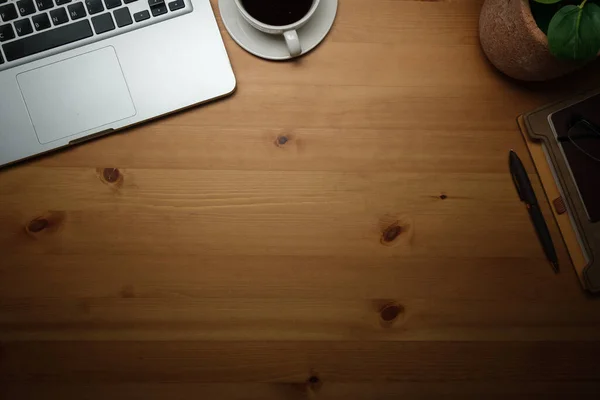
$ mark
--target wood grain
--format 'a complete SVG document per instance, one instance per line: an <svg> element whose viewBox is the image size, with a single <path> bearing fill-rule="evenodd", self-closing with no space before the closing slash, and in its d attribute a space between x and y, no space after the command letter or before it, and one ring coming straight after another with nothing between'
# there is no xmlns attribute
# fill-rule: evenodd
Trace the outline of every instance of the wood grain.
<svg viewBox="0 0 600 400"><path fill-rule="evenodd" d="M305 382L308 377L316 374L324 382L348 381L352 382L379 381L421 382L432 381L519 381L549 382L590 381L599 379L598 367L594 368L600 352L583 342L558 343L554 342L527 343L523 342L378 342L369 341L349 342L287 342L236 341L202 342L186 341L154 342L55 342L50 346L45 342L9 342L3 350L6 367L2 366L2 379L17 382L39 381L52 383L87 382L91 383L154 382L259 382L296 383Z"/></svg>
<svg viewBox="0 0 600 400"><path fill-rule="evenodd" d="M284 399L295 400L315 398L333 400L355 399L366 400L395 400L399 397L421 399L459 398L476 400L484 397L490 399L562 399L572 397L596 397L600 391L595 383L583 382L572 383L556 382L526 382L504 381L500 383L482 383L470 381L456 382L380 382L373 383L357 383L327 382L317 392L304 382L280 383L180 383L103 383L103 385L63 383L10 384L5 391L8 398L14 397L32 399L44 397L54 399L75 397L87 400L101 400L110 397L119 399L144 400L158 400L189 397L194 396L206 398L224 398L238 400L267 400Z"/></svg>
<svg viewBox="0 0 600 400"><path fill-rule="evenodd" d="M251 56L234 44L218 18L240 87L232 97L0 171L0 398L5 399L283 399L594 398L600 394L600 302L582 291L554 223L549 223L561 258L562 273L553 275L507 173L507 150L520 152L538 190L540 185L514 121L520 113L600 83L597 64L569 77L546 84L521 84L500 76L487 62L478 45L478 16L482 1L342 0L334 29L318 50L293 63L270 63Z"/></svg>

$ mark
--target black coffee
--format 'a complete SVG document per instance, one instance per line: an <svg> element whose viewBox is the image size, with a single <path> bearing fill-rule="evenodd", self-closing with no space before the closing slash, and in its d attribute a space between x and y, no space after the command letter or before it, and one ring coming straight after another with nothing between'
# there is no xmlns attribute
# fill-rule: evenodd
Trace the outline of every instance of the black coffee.
<svg viewBox="0 0 600 400"><path fill-rule="evenodd" d="M270 25L280 26L292 24L302 19L310 10L314 0L242 0L242 4L246 10L252 17L261 22Z"/></svg>

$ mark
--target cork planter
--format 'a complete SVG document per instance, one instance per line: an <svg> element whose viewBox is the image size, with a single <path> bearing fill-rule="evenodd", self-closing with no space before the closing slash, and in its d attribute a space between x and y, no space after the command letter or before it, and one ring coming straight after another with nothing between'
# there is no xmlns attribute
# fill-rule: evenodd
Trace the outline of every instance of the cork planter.
<svg viewBox="0 0 600 400"><path fill-rule="evenodd" d="M559 77L580 68L583 64L558 59L550 53L547 36L539 29L532 14L528 0L486 0L481 11L479 29L481 45L487 57L494 66L507 75L518 80L531 81L543 81Z"/></svg>

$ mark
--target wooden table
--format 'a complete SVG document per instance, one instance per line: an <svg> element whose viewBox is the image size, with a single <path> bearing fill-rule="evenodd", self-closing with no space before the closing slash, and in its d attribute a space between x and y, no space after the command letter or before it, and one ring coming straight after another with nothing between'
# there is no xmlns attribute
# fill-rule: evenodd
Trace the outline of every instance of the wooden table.
<svg viewBox="0 0 600 400"><path fill-rule="evenodd" d="M567 397L600 392L600 302L583 293L562 244L559 248L563 272L553 275L506 169L508 148L527 154L515 123L515 115L600 82L597 65L552 84L522 85L500 76L486 61L478 45L477 24L481 0L439 1L341 0L338 21L324 44L308 56L291 63L270 63L248 55L222 30L239 83L235 96L0 172L0 397L8 399L381 399L458 397L462 398Z"/></svg>

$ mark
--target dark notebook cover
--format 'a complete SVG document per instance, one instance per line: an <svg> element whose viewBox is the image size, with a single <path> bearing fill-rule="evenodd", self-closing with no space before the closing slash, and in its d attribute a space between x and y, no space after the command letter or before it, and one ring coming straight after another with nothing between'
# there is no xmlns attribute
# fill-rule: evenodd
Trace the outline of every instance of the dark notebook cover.
<svg viewBox="0 0 600 400"><path fill-rule="evenodd" d="M575 141L580 148L568 140L569 130L575 123L583 118L600 128L600 94L583 101L553 114L551 119L558 137L564 139L559 142L563 150L591 222L600 222L600 162L588 156L579 149L581 148L595 156L600 155L600 137L596 138L590 137L581 139L581 135L589 135L589 131L583 128L571 130L571 138L579 136Z"/></svg>

